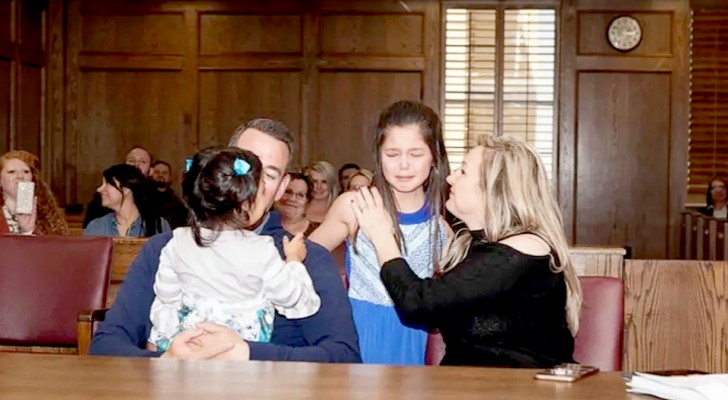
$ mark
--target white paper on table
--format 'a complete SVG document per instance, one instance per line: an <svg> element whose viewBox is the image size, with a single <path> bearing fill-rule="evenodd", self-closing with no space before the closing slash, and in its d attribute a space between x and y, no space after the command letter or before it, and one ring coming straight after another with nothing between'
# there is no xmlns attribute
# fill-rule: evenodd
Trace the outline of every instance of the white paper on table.
<svg viewBox="0 0 728 400"><path fill-rule="evenodd" d="M714 374L679 376L661 376L637 372L627 384L628 388L627 391L631 393L646 394L669 400L728 400L728 374Z"/></svg>

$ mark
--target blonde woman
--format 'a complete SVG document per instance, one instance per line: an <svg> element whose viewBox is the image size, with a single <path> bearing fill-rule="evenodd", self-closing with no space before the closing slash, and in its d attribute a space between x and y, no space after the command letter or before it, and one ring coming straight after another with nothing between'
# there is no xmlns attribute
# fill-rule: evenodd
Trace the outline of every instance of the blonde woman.
<svg viewBox="0 0 728 400"><path fill-rule="evenodd" d="M424 323L439 328L446 344L446 354L441 364L522 367L546 367L573 361L574 337L578 330L581 294L578 278L570 261L560 211L544 168L536 152L531 146L512 138L484 136L479 139L479 145L468 153L461 167L448 177L451 188L446 207L468 227L458 232L441 263L439 276L434 279L421 279L412 272L402 257L392 234L393 227L377 189L361 189L351 205L360 226L374 244L381 267L380 275L400 317L410 323Z"/></svg>
<svg viewBox="0 0 728 400"><path fill-rule="evenodd" d="M370 187L374 179L374 173L365 169L361 169L354 173L351 177L348 183L347 187L347 191L355 191L362 187Z"/></svg>
<svg viewBox="0 0 728 400"><path fill-rule="evenodd" d="M306 213L308 219L312 222L320 224L323 220L334 199L338 196L338 191L339 185L336 171L332 164L325 161L318 161L312 165L307 172L307 176L313 185L313 190L309 204Z"/></svg>

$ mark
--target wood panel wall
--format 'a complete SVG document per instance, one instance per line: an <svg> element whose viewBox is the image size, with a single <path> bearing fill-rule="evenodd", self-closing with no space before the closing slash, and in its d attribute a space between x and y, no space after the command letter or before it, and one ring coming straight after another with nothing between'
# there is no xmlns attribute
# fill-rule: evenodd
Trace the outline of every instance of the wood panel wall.
<svg viewBox="0 0 728 400"><path fill-rule="evenodd" d="M689 63L689 2L668 0L641 1L621 0L570 0L563 2L561 28L559 167L559 192L567 231L573 245L631 246L634 258L658 258L677 257L679 250L680 213L685 201L687 151ZM643 27L643 38L639 47L629 53L620 53L609 46L606 36L608 23L617 15L632 15Z"/></svg>
<svg viewBox="0 0 728 400"><path fill-rule="evenodd" d="M44 129L44 84L45 44L43 35L44 15L47 5L45 1L20 0L0 0L0 154L12 149L21 149L40 154Z"/></svg>
<svg viewBox="0 0 728 400"><path fill-rule="evenodd" d="M299 145L294 158L298 164L326 159L338 166L349 161L371 166L371 139L377 115L389 102L401 99L421 100L435 107L439 104L439 3L427 1L407 1L407 10L397 2L371 1L204 1L147 2L129 1L68 0L65 8L61 0L51 0L52 19L57 23L66 19L66 47L62 55L51 56L54 72L65 63L65 72L48 77L53 88L63 88L63 97L55 92L49 112L55 133L53 141L64 150L54 157L53 184L66 190L60 197L67 203L87 202L99 182L102 169L122 161L125 153L133 144L147 147L158 157L181 169L185 157L205 146L225 144L238 124L263 115L284 121L294 132Z"/></svg>
<svg viewBox="0 0 728 400"><path fill-rule="evenodd" d="M224 143L237 125L259 115L279 118L291 127L298 139L297 164L327 159L338 165L350 161L371 165L371 135L378 111L395 99L418 99L438 108L440 103L441 45L441 2L407 0L407 10L395 1L175 1L49 0L46 31L47 73L39 80L49 106L36 112L48 132L23 139L33 149L43 142L44 173L48 174L62 203L86 203L98 183L102 169L121 161L129 146L140 144L181 170L183 159L200 147ZM573 246L631 246L635 258L677 257L679 246L679 213L684 203L687 148L688 32L689 0L566 0L561 3L559 54L559 110L556 177L568 235ZM616 52L606 42L606 26L613 16L631 14L643 24L644 38L639 47L630 53ZM18 112L0 112L0 146L10 147L14 116ZM0 82L12 79L11 69L32 74L33 69L11 67L8 56L0 56ZM15 86L0 84L0 110L14 107L9 94ZM10 9L22 0L0 0L3 8ZM28 98L24 109L39 109ZM31 130L33 117L21 129Z"/></svg>

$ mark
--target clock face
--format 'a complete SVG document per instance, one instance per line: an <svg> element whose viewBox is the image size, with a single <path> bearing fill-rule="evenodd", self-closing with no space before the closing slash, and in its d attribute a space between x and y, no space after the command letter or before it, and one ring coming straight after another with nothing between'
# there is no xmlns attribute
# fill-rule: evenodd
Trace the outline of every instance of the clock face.
<svg viewBox="0 0 728 400"><path fill-rule="evenodd" d="M634 18L629 16L619 16L611 21L608 28L607 35L609 42L616 50L623 51L628 51L632 50L638 46L642 38L642 31L638 21Z"/></svg>

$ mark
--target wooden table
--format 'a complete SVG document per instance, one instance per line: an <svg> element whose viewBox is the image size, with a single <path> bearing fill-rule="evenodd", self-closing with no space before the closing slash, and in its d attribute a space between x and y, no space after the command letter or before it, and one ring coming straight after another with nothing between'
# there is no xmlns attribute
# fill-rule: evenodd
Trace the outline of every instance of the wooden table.
<svg viewBox="0 0 728 400"><path fill-rule="evenodd" d="M534 371L530 370L441 367L394 367L363 365L342 365L303 363L209 361L185 362L181 361L22 354L0 354L0 397L16 399L204 399L208 400L221 399L411 399L422 400L499 399L537 400L548 399L588 399L592 400L639 399L644 397L626 394L620 373L602 373L573 384L537 381L532 378Z"/></svg>

